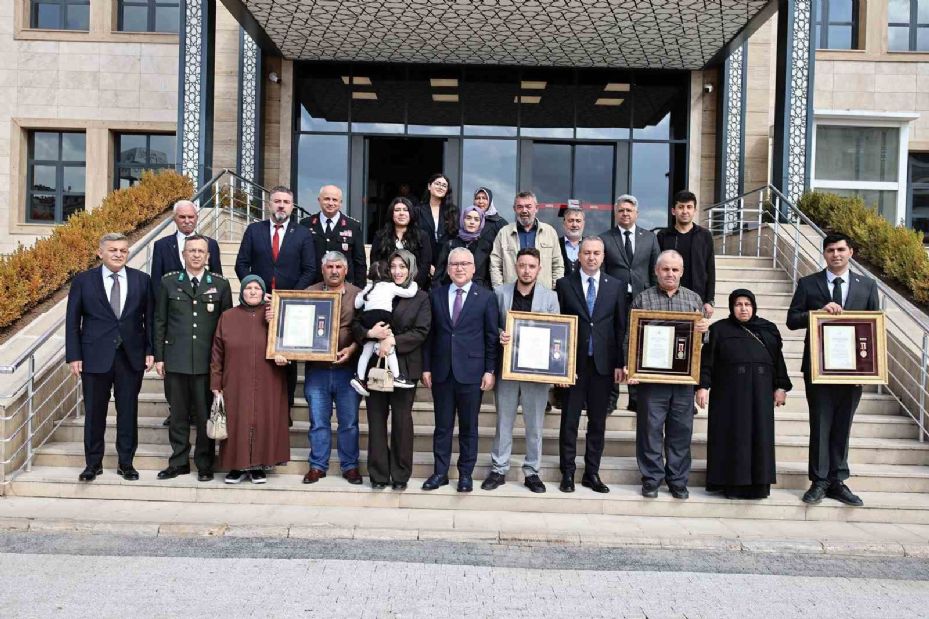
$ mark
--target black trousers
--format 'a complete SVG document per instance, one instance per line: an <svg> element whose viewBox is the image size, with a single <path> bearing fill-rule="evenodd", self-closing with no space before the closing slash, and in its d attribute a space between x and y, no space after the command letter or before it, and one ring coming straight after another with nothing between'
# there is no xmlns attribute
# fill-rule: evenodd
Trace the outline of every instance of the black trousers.
<svg viewBox="0 0 929 619"><path fill-rule="evenodd" d="M452 449L452 443L456 414L458 418L459 432L459 456L457 466L460 476L471 476L476 462L478 447L478 418L482 397L479 383L469 384L459 383L450 375L449 380L442 382L433 382L432 392L435 406L434 457L436 474L446 476L449 472Z"/></svg>
<svg viewBox="0 0 929 619"><path fill-rule="evenodd" d="M413 457L414 426L412 416L412 408L416 389L398 389L391 393L385 393L373 391L367 399L368 440L367 454L368 458L367 467L369 476L372 482L386 483L391 482L407 482L412 475ZM388 418L390 423L389 437L387 428Z"/></svg>
<svg viewBox="0 0 929 619"><path fill-rule="evenodd" d="M861 397L862 389L860 385L813 385L805 372L804 379L809 412L810 433L808 477L812 481L827 481L831 483L848 479L850 475L848 459L849 438L854 415Z"/></svg>
<svg viewBox="0 0 929 619"><path fill-rule="evenodd" d="M132 465L138 442L137 422L138 412L138 396L141 388L144 370L133 370L123 349L119 348L116 352L112 368L108 372L98 373L82 372L82 387L85 410L84 441L85 459L86 466L93 468L101 467L105 449L105 439L106 421L111 391L115 397L117 424L116 448L118 456L118 463L122 466Z"/></svg>
<svg viewBox="0 0 929 619"><path fill-rule="evenodd" d="M215 442L206 435L206 425L212 403L212 395L209 385L209 374L197 374L193 375L165 372L165 384L171 386L168 390L171 400L169 435L172 452L168 464L173 467L183 467L188 465L191 447L190 442L190 426L194 425L196 429L196 439L194 453L194 460L197 470L201 472L212 472L215 452Z"/></svg>
<svg viewBox="0 0 929 619"><path fill-rule="evenodd" d="M598 474L603 451L606 420L611 387L614 380L613 374L602 375L597 372L593 357L584 355L577 362L577 382L568 390L566 406L562 411L559 438L559 450L560 468L563 475L574 475L576 468L577 437L581 411L586 404L588 422L586 436L584 462L586 475Z"/></svg>

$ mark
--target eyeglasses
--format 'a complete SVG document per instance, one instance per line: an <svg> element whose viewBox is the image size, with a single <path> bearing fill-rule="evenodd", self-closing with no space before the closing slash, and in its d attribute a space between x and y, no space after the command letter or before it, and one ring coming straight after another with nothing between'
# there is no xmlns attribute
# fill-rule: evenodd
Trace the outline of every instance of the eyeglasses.
<svg viewBox="0 0 929 619"><path fill-rule="evenodd" d="M433 187L440 188L448 188L448 184L444 182L438 181L434 181L432 184Z"/></svg>
<svg viewBox="0 0 929 619"><path fill-rule="evenodd" d="M453 268L464 268L466 267L475 264L472 262L452 262L448 265Z"/></svg>

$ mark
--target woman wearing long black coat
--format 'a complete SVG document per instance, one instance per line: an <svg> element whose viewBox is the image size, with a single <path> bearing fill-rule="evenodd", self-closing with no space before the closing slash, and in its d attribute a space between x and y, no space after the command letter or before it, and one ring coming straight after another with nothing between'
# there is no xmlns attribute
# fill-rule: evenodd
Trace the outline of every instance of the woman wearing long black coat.
<svg viewBox="0 0 929 619"><path fill-rule="evenodd" d="M735 499L755 499L769 497L771 484L776 483L774 408L785 404L786 392L792 389L782 351L782 340L776 325L758 316L754 293L745 289L732 291L729 299L730 317L710 326L709 338L702 351L700 387L696 394L697 403L702 407L709 401L707 461L707 491L723 491L727 497Z"/></svg>

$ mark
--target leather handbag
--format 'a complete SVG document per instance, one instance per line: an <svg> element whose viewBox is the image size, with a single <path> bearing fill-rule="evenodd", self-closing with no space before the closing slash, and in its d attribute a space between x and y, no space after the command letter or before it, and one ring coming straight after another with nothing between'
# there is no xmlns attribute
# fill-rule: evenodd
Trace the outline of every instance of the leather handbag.
<svg viewBox="0 0 929 619"><path fill-rule="evenodd" d="M369 368L367 379L367 390L372 391L385 392L389 393L394 391L394 378L389 369L385 367L386 363L384 358L380 357L375 367Z"/></svg>
<svg viewBox="0 0 929 619"><path fill-rule="evenodd" d="M209 419L208 419L206 429L207 435L210 439L222 441L228 438L227 425L227 419L223 397L221 395L214 398Z"/></svg>

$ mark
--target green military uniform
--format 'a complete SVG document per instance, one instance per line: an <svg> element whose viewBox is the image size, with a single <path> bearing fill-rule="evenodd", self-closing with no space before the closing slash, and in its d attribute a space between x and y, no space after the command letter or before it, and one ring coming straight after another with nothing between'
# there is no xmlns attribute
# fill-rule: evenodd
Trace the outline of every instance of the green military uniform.
<svg viewBox="0 0 929 619"><path fill-rule="evenodd" d="M206 435L206 424L211 404L209 378L212 341L220 315L232 306L231 284L222 276L204 269L195 289L187 271L176 271L165 274L162 279L155 313L154 354L156 362L164 362L166 390L171 411L169 434L172 452L169 462L170 467L187 467L190 449L189 425L196 425L197 433L194 460L200 473L212 473L215 444Z"/></svg>

